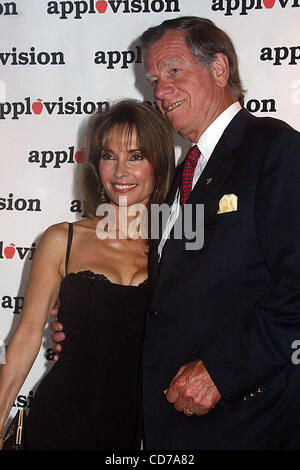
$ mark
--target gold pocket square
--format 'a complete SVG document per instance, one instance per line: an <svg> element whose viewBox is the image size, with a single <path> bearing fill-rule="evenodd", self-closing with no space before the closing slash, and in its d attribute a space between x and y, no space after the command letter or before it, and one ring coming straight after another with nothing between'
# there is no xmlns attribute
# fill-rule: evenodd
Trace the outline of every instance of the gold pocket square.
<svg viewBox="0 0 300 470"><path fill-rule="evenodd" d="M234 194L225 194L221 199L219 202L219 209L217 213L218 214L235 211L237 211L238 201L238 197Z"/></svg>

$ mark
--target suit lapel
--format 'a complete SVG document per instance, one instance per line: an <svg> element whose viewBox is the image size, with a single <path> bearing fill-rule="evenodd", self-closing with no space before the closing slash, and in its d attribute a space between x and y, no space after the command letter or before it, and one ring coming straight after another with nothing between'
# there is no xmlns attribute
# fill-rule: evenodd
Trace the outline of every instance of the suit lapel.
<svg viewBox="0 0 300 470"><path fill-rule="evenodd" d="M155 286L156 282L160 269L160 264L158 258L158 248L162 234L164 230L165 226L159 227L159 238L152 239L150 244L148 264L149 278L151 281L152 286ZM178 188L180 184L182 172L184 165L183 161L176 169L172 184L168 194L166 198L165 202L170 208L172 205Z"/></svg>
<svg viewBox="0 0 300 470"><path fill-rule="evenodd" d="M244 138L246 124L251 118L254 119L248 112L242 109L233 119L223 134L193 190L186 204L204 204L205 218L217 213L218 208L216 205L218 192L221 187L230 173L236 161L240 154L237 150ZM174 233L176 224L164 246L160 266L158 266L158 259L157 250L159 239L156 245L153 256L156 267L155 279L156 283L153 299L154 302L160 295L161 288L175 268L177 262L185 249L185 245L188 240L184 236L184 230L182 230L183 236L179 239L174 239ZM170 192L170 196L165 201L172 204L177 190L180 184L184 161L178 170ZM182 218L184 220L185 209L183 209ZM178 225L181 220L177 220Z"/></svg>

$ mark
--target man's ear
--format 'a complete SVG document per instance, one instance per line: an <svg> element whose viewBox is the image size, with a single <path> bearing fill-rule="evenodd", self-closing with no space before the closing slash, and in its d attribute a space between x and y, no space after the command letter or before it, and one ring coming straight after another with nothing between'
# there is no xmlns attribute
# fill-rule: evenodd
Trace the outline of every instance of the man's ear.
<svg viewBox="0 0 300 470"><path fill-rule="evenodd" d="M226 55L222 53L217 53L214 61L211 65L211 71L217 83L220 87L226 87L228 83L229 75L229 66L228 59Z"/></svg>

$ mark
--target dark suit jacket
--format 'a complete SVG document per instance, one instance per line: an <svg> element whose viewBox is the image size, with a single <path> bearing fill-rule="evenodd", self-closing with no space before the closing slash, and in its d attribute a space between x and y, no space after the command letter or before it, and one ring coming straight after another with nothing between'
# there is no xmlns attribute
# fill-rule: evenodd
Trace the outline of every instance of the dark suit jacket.
<svg viewBox="0 0 300 470"><path fill-rule="evenodd" d="M158 240L153 242L150 251L149 268L153 291L152 300L147 316L145 336L143 375L144 417L146 449L265 449L300 448L300 367L292 363L292 343L300 337L300 134L283 122L275 119L253 117L243 108L234 118L224 132L187 202L194 205L200 203L205 205L205 233L204 246L198 250L185 250L185 240L171 239L166 241L160 266L157 257ZM199 359L203 361L223 399L206 415L188 417L178 412L166 400L163 392L182 365ZM217 214L220 199L225 194L235 194L239 198L237 211ZM183 166L179 165L167 202L171 203L180 181Z"/></svg>

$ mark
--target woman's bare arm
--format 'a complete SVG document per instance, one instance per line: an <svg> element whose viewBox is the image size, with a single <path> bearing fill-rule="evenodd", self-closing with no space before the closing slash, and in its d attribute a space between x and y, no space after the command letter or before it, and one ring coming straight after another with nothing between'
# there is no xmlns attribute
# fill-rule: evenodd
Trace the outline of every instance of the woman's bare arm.
<svg viewBox="0 0 300 470"><path fill-rule="evenodd" d="M32 366L40 348L44 329L49 314L49 310L54 303L58 295L62 277L61 273L65 255L67 238L67 223L51 226L44 234L35 253L30 274L29 281L25 295L23 310L19 324L11 338L6 353L6 363L1 367L0 376L0 431L2 432L12 405ZM0 448L3 446L0 438Z"/></svg>

